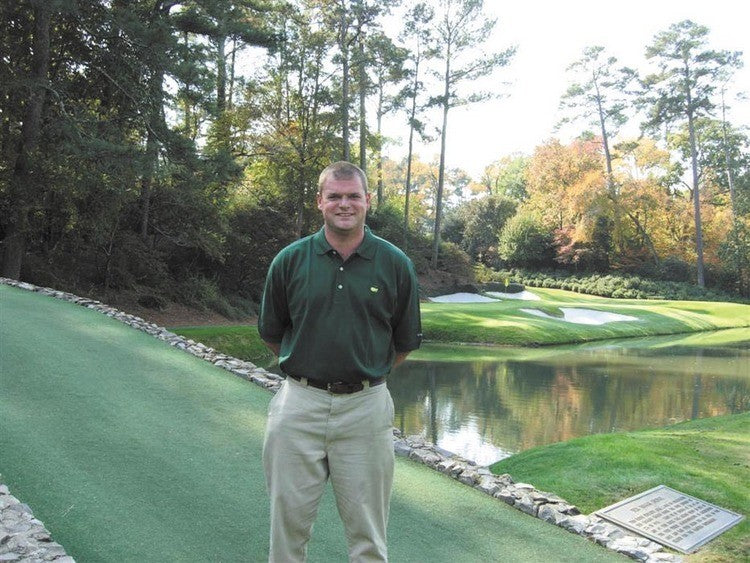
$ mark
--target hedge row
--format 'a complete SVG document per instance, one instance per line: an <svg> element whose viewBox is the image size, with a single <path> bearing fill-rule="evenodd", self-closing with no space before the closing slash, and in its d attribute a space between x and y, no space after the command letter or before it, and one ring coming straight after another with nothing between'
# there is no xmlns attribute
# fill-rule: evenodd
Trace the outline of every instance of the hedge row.
<svg viewBox="0 0 750 563"><path fill-rule="evenodd" d="M509 279L530 287L555 288L587 294L613 298L714 301L750 303L748 300L732 294L713 289L707 289L685 282L657 281L637 276L614 274L599 274L577 275L558 270L544 271L532 271L521 269L514 269L495 271L480 266L476 273L477 281L489 282Z"/></svg>

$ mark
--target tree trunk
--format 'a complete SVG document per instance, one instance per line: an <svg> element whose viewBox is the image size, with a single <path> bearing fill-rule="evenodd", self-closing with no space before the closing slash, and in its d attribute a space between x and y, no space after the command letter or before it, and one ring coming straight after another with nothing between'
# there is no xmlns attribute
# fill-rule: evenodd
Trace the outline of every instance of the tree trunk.
<svg viewBox="0 0 750 563"><path fill-rule="evenodd" d="M693 196L695 227L696 232L695 237L697 260L697 282L700 287L705 287L702 229L700 202L699 182L697 158L697 152L694 127L694 120L692 111L689 111L688 116L689 135L691 151L692 179L693 183ZM690 96L688 92L688 105L690 105Z"/></svg>
<svg viewBox="0 0 750 563"><path fill-rule="evenodd" d="M437 269L438 262L441 228L442 202L444 186L445 170L446 139L447 135L447 121L450 102L449 94L450 92L450 51L446 58L446 66L444 88L443 111L443 116L441 136L441 145L439 169L438 184L435 206L435 218L433 248L431 264L434 269Z"/></svg>
<svg viewBox="0 0 750 563"><path fill-rule="evenodd" d="M650 236L648 234L645 229L640 222L636 215L629 212L628 215L635 225L637 230L641 235L654 261L654 264L659 264L659 258Z"/></svg>
<svg viewBox="0 0 750 563"><path fill-rule="evenodd" d="M156 131L163 131L164 127L163 106L163 85L164 69L158 66L150 70L152 74L149 80L149 95L150 93L146 145L144 157L143 174L141 178L141 206L140 233L142 240L147 241L148 237L148 229L150 218L150 207L158 164L159 150L159 139Z"/></svg>
<svg viewBox="0 0 750 563"><path fill-rule="evenodd" d="M39 187L34 173L36 154L41 134L42 116L46 98L46 84L48 77L50 50L50 31L52 11L51 4L43 0L37 0L32 3L34 14L33 63L32 77L33 84L24 116L20 141L10 182L10 188L14 209L5 228L6 235L3 244L2 276L14 279L19 279L25 253L27 237L29 207L31 203L29 199L33 198Z"/></svg>
<svg viewBox="0 0 750 563"><path fill-rule="evenodd" d="M217 59L217 101L216 99L217 116L220 117L224 114L226 107L226 70L225 49L226 37L220 34L217 38L216 47L217 51L216 55Z"/></svg>
<svg viewBox="0 0 750 563"><path fill-rule="evenodd" d="M229 90L227 98L227 108L232 109L233 105L234 88L235 76L235 70L236 56L237 46L236 39L232 39L232 45L231 58L229 80Z"/></svg>
<svg viewBox="0 0 750 563"><path fill-rule="evenodd" d="M726 115L726 107L724 103L724 93L722 89L722 121L723 147L728 185L730 193L730 199L733 219L736 221L737 217L737 210L736 193L734 183L734 177L730 159L728 141Z"/></svg>
<svg viewBox="0 0 750 563"><path fill-rule="evenodd" d="M409 135L407 161L407 168L405 186L404 226L403 231L403 250L408 249L409 217L409 205L411 181L411 175L413 148L413 142L416 114L417 91L419 82L420 51L418 47L417 56L415 63L415 67L413 87L412 102L409 121Z"/></svg>
<svg viewBox="0 0 750 563"><path fill-rule="evenodd" d="M377 175L377 207L381 205L383 198L383 169L382 140L382 129L383 107L383 91L384 85L382 80L380 80L379 85L378 105L377 114L377 130L376 149L377 153L376 157Z"/></svg>
<svg viewBox="0 0 750 563"><path fill-rule="evenodd" d="M358 67L359 81L359 165L366 176L367 168L366 156L367 140L366 111L366 100L367 80L365 64L364 41L363 36L360 32L358 43L359 55ZM377 203L380 204L380 196Z"/></svg>
<svg viewBox="0 0 750 563"><path fill-rule="evenodd" d="M613 239L613 247L618 250L622 245L619 234L621 230L620 225L622 220L619 199L613 174L612 157L609 145L609 140L601 97L598 85L595 81L599 119L602 138L602 142L605 155L606 177L607 188L613 207L614 234Z"/></svg>
<svg viewBox="0 0 750 563"><path fill-rule="evenodd" d="M140 196L141 202L141 210L140 233L142 240L146 241L148 237L148 228L150 217L150 205L153 188L154 176L158 158L158 146L153 131L149 130L147 134L147 138L145 154L145 161L143 175L141 179L141 192Z"/></svg>
<svg viewBox="0 0 750 563"><path fill-rule="evenodd" d="M348 23L346 20L346 14L342 12L339 31L339 46L341 51L342 63L342 130L343 152L343 160L349 162L351 158L349 139L349 53L347 42L347 37Z"/></svg>

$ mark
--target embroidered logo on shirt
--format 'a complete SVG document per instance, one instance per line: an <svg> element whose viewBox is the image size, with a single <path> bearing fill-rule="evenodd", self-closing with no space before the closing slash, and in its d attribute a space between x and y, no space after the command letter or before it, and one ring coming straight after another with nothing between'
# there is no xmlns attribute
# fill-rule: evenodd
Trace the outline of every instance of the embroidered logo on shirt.
<svg viewBox="0 0 750 563"><path fill-rule="evenodd" d="M371 286L370 289L371 292L373 293L377 293L379 290L379 288L375 286Z"/></svg>

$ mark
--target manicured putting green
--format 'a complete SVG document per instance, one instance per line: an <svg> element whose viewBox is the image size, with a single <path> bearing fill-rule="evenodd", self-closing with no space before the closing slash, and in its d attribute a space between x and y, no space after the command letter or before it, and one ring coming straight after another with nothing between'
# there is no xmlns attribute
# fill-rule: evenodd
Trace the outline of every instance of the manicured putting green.
<svg viewBox="0 0 750 563"><path fill-rule="evenodd" d="M0 284L0 472L13 493L28 505L77 561L265 561L267 551L268 504L261 468L261 447L269 392L92 310ZM391 561L587 561L624 560L589 541L526 515L420 465L399 458L389 529ZM310 561L326 562L347 561L343 531L329 490L321 506L310 547Z"/></svg>

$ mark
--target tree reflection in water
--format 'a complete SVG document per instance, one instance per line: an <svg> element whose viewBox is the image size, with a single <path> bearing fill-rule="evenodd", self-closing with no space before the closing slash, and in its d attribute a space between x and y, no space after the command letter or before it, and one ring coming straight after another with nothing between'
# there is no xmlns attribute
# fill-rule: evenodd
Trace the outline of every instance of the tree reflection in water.
<svg viewBox="0 0 750 563"><path fill-rule="evenodd" d="M529 448L589 434L657 427L683 420L750 411L750 352L747 346L679 347L663 346L663 337L658 348L614 346L610 343L603 348L560 349L559 355L547 349L540 359L446 362L408 361L389 377L388 383L396 408L396 426L406 434L418 434L444 448L484 464Z"/></svg>

